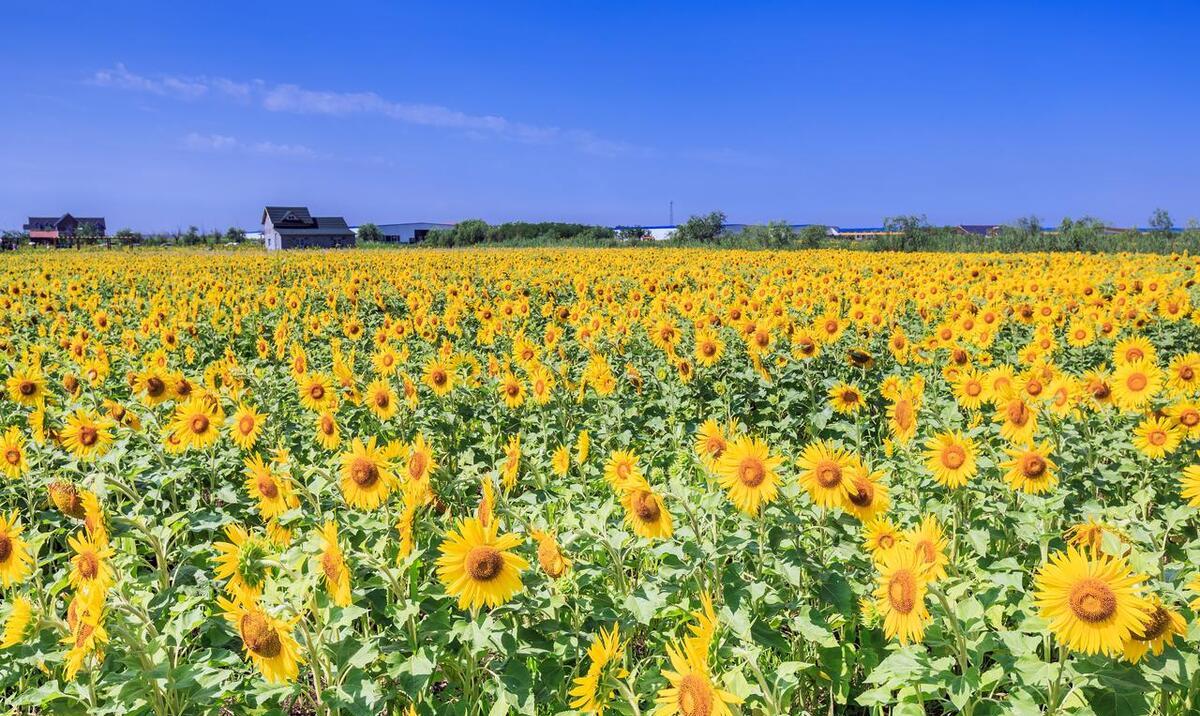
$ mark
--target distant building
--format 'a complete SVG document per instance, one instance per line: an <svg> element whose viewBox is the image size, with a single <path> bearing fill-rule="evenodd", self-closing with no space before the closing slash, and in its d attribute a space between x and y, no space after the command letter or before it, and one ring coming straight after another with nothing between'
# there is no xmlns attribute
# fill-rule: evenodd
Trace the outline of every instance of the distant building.
<svg viewBox="0 0 1200 716"><path fill-rule="evenodd" d="M355 233L350 229L343 217L312 217L306 207L288 207L266 206L262 215L263 237L265 248L271 250L302 248L322 248L353 247L356 243Z"/></svg>
<svg viewBox="0 0 1200 716"><path fill-rule="evenodd" d="M620 225L611 227L613 231L620 234L624 231L635 229L642 229L642 240L664 241L672 238L679 225L635 226ZM728 223L723 226L723 233L730 235L738 235L752 225L741 223ZM810 225L809 224L789 224L790 228L796 232ZM831 226L828 230L829 235L834 235L834 230Z"/></svg>
<svg viewBox="0 0 1200 716"><path fill-rule="evenodd" d="M76 236L85 234L91 238L103 238L106 234L106 223L104 217L75 217L68 213L58 217L29 217L23 228L28 234L32 243L56 246L63 240L69 244Z"/></svg>
<svg viewBox="0 0 1200 716"><path fill-rule="evenodd" d="M424 240L431 230L451 229L456 225L452 223L418 222L383 224L378 225L385 242L407 244L418 243Z"/></svg>
<svg viewBox="0 0 1200 716"><path fill-rule="evenodd" d="M955 230L964 235L974 235L984 237L992 237L996 236L1003 226L1000 225L956 225Z"/></svg>

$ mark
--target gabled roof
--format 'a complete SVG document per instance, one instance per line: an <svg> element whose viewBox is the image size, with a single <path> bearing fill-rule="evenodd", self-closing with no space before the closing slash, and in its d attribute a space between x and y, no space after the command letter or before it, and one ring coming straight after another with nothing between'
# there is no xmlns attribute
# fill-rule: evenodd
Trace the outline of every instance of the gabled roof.
<svg viewBox="0 0 1200 716"><path fill-rule="evenodd" d="M264 224L269 215L272 225L277 227L286 226L302 228L314 226L314 220L307 207L299 206L294 207L282 206L266 206L264 210L263 219Z"/></svg>
<svg viewBox="0 0 1200 716"><path fill-rule="evenodd" d="M328 236L340 236L353 238L355 234L348 226L343 217L309 217L310 225L304 226L275 225L275 229L281 237Z"/></svg>
<svg viewBox="0 0 1200 716"><path fill-rule="evenodd" d="M105 217L76 217L67 212L60 216L46 217L28 217L28 221L24 227L27 231L40 230L59 230L64 222L69 218L78 225L88 224L98 229L106 229Z"/></svg>

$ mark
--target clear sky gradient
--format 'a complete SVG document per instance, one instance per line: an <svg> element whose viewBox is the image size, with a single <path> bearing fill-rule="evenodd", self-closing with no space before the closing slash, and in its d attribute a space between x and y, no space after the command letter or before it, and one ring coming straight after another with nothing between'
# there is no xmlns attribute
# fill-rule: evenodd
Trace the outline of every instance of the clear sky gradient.
<svg viewBox="0 0 1200 716"><path fill-rule="evenodd" d="M1166 208L1179 225L1200 214L1200 2L1075 2L644 3L158 2L8 2L2 12L5 40L0 70L0 228L19 228L27 215L105 215L111 230L255 227L264 203L306 204L317 214L343 214L351 222L451 221L469 217L652 225L666 223L671 199L677 218L721 208L734 223L785 220L861 227L898 213L925 213L934 223L993 223L1035 213L1047 223L1088 214L1119 225L1144 224L1155 207Z"/></svg>

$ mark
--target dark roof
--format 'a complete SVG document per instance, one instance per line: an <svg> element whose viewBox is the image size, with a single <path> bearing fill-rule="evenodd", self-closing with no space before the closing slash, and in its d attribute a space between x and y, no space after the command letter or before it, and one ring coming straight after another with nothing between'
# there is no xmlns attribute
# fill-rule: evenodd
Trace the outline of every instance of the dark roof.
<svg viewBox="0 0 1200 716"><path fill-rule="evenodd" d="M74 217L69 212L60 216L52 217L28 217L28 223L24 226L25 230L45 230L58 229L60 223L69 218L74 220L79 225L90 224L98 229L104 229L106 226L104 217Z"/></svg>
<svg viewBox="0 0 1200 716"><path fill-rule="evenodd" d="M282 226L301 228L311 228L315 226L314 219L310 214L307 207L265 206L263 220L264 224L269 215L272 225L278 228Z"/></svg>
<svg viewBox="0 0 1200 716"><path fill-rule="evenodd" d="M1000 227L997 225L971 225L961 224L957 226L966 233L984 236L988 235Z"/></svg>
<svg viewBox="0 0 1200 716"><path fill-rule="evenodd" d="M354 233L348 226L343 217L308 217L311 224L307 226L278 225L274 226L281 237L322 236L341 236L354 237Z"/></svg>

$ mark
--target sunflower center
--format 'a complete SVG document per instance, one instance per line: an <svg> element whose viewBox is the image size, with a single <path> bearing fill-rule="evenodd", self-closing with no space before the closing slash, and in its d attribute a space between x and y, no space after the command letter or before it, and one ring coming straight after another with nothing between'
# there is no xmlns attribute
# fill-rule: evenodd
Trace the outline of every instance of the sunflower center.
<svg viewBox="0 0 1200 716"><path fill-rule="evenodd" d="M1150 432L1147 437L1149 443L1156 446L1161 446L1167 442L1167 435L1165 431L1159 429L1155 429Z"/></svg>
<svg viewBox="0 0 1200 716"><path fill-rule="evenodd" d="M906 429L912 425L913 421L913 412L911 404L908 400L902 400L895 405L895 419L897 424L902 428Z"/></svg>
<svg viewBox="0 0 1200 716"><path fill-rule="evenodd" d="M323 553L320 561L322 569L327 579L331 581L335 581L340 578L342 563L338 555L328 550Z"/></svg>
<svg viewBox="0 0 1200 716"><path fill-rule="evenodd" d="M440 369L435 369L431 374L431 379L434 384L438 386L444 385L447 381L447 375L445 371Z"/></svg>
<svg viewBox="0 0 1200 716"><path fill-rule="evenodd" d="M162 395L166 388L165 382L160 378L156 376L153 376L146 380L146 391L149 396L156 397Z"/></svg>
<svg viewBox="0 0 1200 716"><path fill-rule="evenodd" d="M889 550L895 546L896 541L894 536L890 534L884 534L878 538L878 543L879 547L885 550Z"/></svg>
<svg viewBox="0 0 1200 716"><path fill-rule="evenodd" d="M326 435L331 435L334 433L335 423L333 419L327 415L321 417L320 425L321 431Z"/></svg>
<svg viewBox="0 0 1200 716"><path fill-rule="evenodd" d="M1047 464L1045 459L1041 455L1027 455L1023 462L1022 471L1025 476L1031 478L1038 478L1044 475L1047 469Z"/></svg>
<svg viewBox="0 0 1200 716"><path fill-rule="evenodd" d="M427 463L427 458L423 452L415 452L411 457L408 467L408 472L411 479L419 481L424 473Z"/></svg>
<svg viewBox="0 0 1200 716"><path fill-rule="evenodd" d="M1110 388L1106 383L1098 382L1091 385L1091 393L1096 400L1104 400L1108 398L1111 392Z"/></svg>
<svg viewBox="0 0 1200 716"><path fill-rule="evenodd" d="M98 439L98 431L94 426L86 425L79 428L79 442L84 446L90 447L96 443Z"/></svg>
<svg viewBox="0 0 1200 716"><path fill-rule="evenodd" d="M959 445L950 445L943 448L941 456L941 462L948 469L955 470L963 466L967 457L965 449Z"/></svg>
<svg viewBox="0 0 1200 716"><path fill-rule="evenodd" d="M888 600L893 610L906 615L912 612L916 604L916 579L912 572L906 569L897 570L890 578L887 587Z"/></svg>
<svg viewBox="0 0 1200 716"><path fill-rule="evenodd" d="M1018 401L1011 402L1007 409L1007 414L1009 422L1017 426L1021 426L1025 425L1029 417L1029 413L1027 408L1023 401Z"/></svg>
<svg viewBox="0 0 1200 716"><path fill-rule="evenodd" d="M506 385L505 391L508 396L514 398L518 396L520 392L520 388L519 384L514 383L510 383Z"/></svg>
<svg viewBox="0 0 1200 716"><path fill-rule="evenodd" d="M713 711L713 695L709 686L701 676L690 672L682 678L677 687L677 700L679 712L684 716L710 716Z"/></svg>
<svg viewBox="0 0 1200 716"><path fill-rule="evenodd" d="M855 478L853 485L855 490L848 495L848 499L855 505L859 507L866 507L872 505L875 495L875 486L871 481L864 478Z"/></svg>
<svg viewBox="0 0 1200 716"><path fill-rule="evenodd" d="M633 494L632 504L634 511L641 520L645 522L657 522L660 516L661 511L657 500L651 493L644 491L638 491Z"/></svg>
<svg viewBox="0 0 1200 716"><path fill-rule="evenodd" d="M726 448L726 443L724 439L719 436L712 436L706 442L706 451L714 458L719 458L724 452Z"/></svg>
<svg viewBox="0 0 1200 716"><path fill-rule="evenodd" d="M22 396L29 397L35 394L37 388L34 382L26 379L19 382L18 390Z"/></svg>
<svg viewBox="0 0 1200 716"><path fill-rule="evenodd" d="M93 625L86 623L79 624L74 643L77 648L82 648L93 634L95 628Z"/></svg>
<svg viewBox="0 0 1200 716"><path fill-rule="evenodd" d="M1070 591L1068 598L1069 607L1076 617L1089 624L1098 624L1106 621L1115 615L1117 610L1117 598L1111 587L1102 580L1092 577L1088 577L1079 581Z"/></svg>
<svg viewBox="0 0 1200 716"><path fill-rule="evenodd" d="M704 357L709 358L714 356L716 352L716 345L711 342L706 342L702 344L701 352Z"/></svg>
<svg viewBox="0 0 1200 716"><path fill-rule="evenodd" d="M390 401L390 396L385 392L378 392L375 397L375 403L377 407L382 408L388 408Z"/></svg>
<svg viewBox="0 0 1200 716"><path fill-rule="evenodd" d="M238 626L244 643L249 650L260 657L271 658L278 656L282 650L282 644L278 632L268 621L264 614L249 613L242 616Z"/></svg>
<svg viewBox="0 0 1200 716"><path fill-rule="evenodd" d="M740 481L748 488L755 488L762 484L766 478L766 470L762 461L754 457L748 457L742 460L738 470L738 476Z"/></svg>
<svg viewBox="0 0 1200 716"><path fill-rule="evenodd" d="M1032 396L1037 396L1042 392L1043 388L1042 384L1036 380L1031 380L1026 386L1026 392Z"/></svg>
<svg viewBox="0 0 1200 716"><path fill-rule="evenodd" d="M275 499L279 493L278 487L274 480L269 475L261 475L257 481L257 486L260 493L267 499Z"/></svg>
<svg viewBox="0 0 1200 716"><path fill-rule="evenodd" d="M968 381L964 387L964 392L971 397L976 397L980 395L983 389L981 384L975 381Z"/></svg>
<svg viewBox="0 0 1200 716"><path fill-rule="evenodd" d="M1183 425L1190 428L1200 424L1200 411L1190 409L1180 413L1179 422Z"/></svg>
<svg viewBox="0 0 1200 716"><path fill-rule="evenodd" d="M468 552L465 562L465 569L472 579L479 581L489 581L497 577L503 569L504 563L502 554L492 546L481 545L473 548Z"/></svg>
<svg viewBox="0 0 1200 716"><path fill-rule="evenodd" d="M1179 377L1185 381L1191 381L1195 376L1195 372L1192 366L1183 366L1178 372Z"/></svg>
<svg viewBox="0 0 1200 716"><path fill-rule="evenodd" d="M322 400L325 395L325 390L323 386L319 384L315 384L310 387L309 391L310 397L314 400Z"/></svg>
<svg viewBox="0 0 1200 716"><path fill-rule="evenodd" d="M1171 621L1169 612L1161 605L1157 605L1150 616L1150 620L1145 626L1140 634L1135 633L1132 638L1139 641L1148 642L1152 641L1162 636L1167 631Z"/></svg>
<svg viewBox="0 0 1200 716"><path fill-rule="evenodd" d="M368 488L374 485L379 480L380 476L379 470L373 461L363 457L357 457L352 464L350 472L352 480L360 487L364 488Z"/></svg>
<svg viewBox="0 0 1200 716"><path fill-rule="evenodd" d="M936 560L936 551L932 541L927 539L917 542L914 546L914 551L920 556L924 563L929 564L933 564Z"/></svg>
<svg viewBox="0 0 1200 716"><path fill-rule="evenodd" d="M244 415L239 421L239 431L244 435L249 435L255 429L255 419L249 415Z"/></svg>
<svg viewBox="0 0 1200 716"><path fill-rule="evenodd" d="M842 480L842 471L840 465L834 462L824 462L819 465L815 471L815 476L818 483L825 488L832 488L841 484Z"/></svg>
<svg viewBox="0 0 1200 716"><path fill-rule="evenodd" d="M1148 380L1147 376L1141 373L1133 373L1126 379L1126 384L1129 389L1135 392L1139 392L1145 389L1148 384Z"/></svg>
<svg viewBox="0 0 1200 716"><path fill-rule="evenodd" d="M6 563L13 552L13 543L11 538L8 534L0 533L0 564Z"/></svg>
<svg viewBox="0 0 1200 716"><path fill-rule="evenodd" d="M205 415L194 415L190 422L190 427L192 432L197 435L203 434L208 431L210 424L209 418Z"/></svg>
<svg viewBox="0 0 1200 716"><path fill-rule="evenodd" d="M99 569L99 561L97 555L91 552L87 552L76 556L75 565L78 572L84 579L91 580L97 576Z"/></svg>
<svg viewBox="0 0 1200 716"><path fill-rule="evenodd" d="M21 462L22 454L18 448L14 447L9 447L5 452L5 460L10 464L15 466Z"/></svg>

